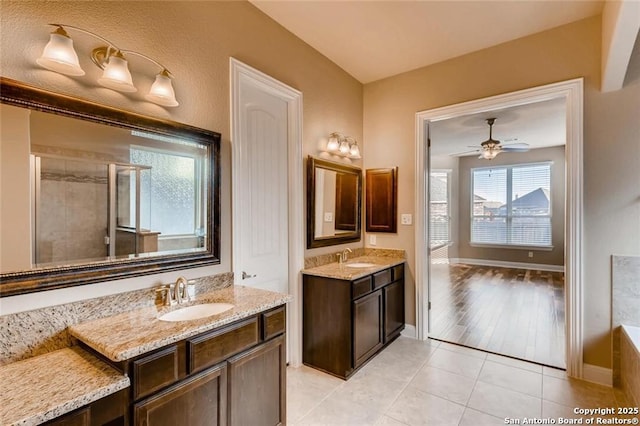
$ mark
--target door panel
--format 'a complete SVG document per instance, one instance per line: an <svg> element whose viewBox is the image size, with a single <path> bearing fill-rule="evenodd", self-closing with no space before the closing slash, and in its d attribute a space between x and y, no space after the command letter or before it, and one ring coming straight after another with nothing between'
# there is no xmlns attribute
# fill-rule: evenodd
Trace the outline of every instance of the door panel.
<svg viewBox="0 0 640 426"><path fill-rule="evenodd" d="M247 79L240 79L241 86L239 104L239 133L236 137L234 151L236 157L236 178L233 183L236 187L234 205L234 209L240 209L240 223L234 225L234 244L238 245L235 251L234 268L236 283L275 291L288 292L288 166L287 158L288 130L288 103Z"/></svg>

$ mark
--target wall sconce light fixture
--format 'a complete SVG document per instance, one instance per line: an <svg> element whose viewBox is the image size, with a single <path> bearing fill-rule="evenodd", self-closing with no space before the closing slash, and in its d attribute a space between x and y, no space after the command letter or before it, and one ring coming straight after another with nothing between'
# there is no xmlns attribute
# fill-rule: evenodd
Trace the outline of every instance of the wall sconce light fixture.
<svg viewBox="0 0 640 426"><path fill-rule="evenodd" d="M106 39L90 31L74 26L63 24L48 24L58 28L50 34L50 39L44 49L42 56L36 60L39 65L52 71L71 76L81 76L85 74L84 70L80 67L78 56L74 48L73 43L65 28L72 29L93 36L107 45L92 50L91 59L99 68L103 69L102 77L98 79L98 83L105 87L122 92L136 92L137 88L133 84L132 76L129 70L126 55L133 55L141 57L157 65L162 70L156 75L154 83L145 98L150 101L166 107L174 107L179 105L175 97L175 93L171 82L172 76L166 67L149 57L134 51L121 49Z"/></svg>
<svg viewBox="0 0 640 426"><path fill-rule="evenodd" d="M352 136L345 136L337 132L330 133L326 147L326 151L330 153L354 159L360 159L361 157L357 141Z"/></svg>

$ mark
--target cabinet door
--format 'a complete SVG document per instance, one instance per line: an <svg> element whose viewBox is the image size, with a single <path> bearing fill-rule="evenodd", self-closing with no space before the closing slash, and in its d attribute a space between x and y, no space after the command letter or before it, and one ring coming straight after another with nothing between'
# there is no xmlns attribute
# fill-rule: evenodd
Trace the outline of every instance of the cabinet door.
<svg viewBox="0 0 640 426"><path fill-rule="evenodd" d="M226 365L222 364L204 371L177 384L153 396L134 405L134 426L199 426L226 425L226 406L227 372Z"/></svg>
<svg viewBox="0 0 640 426"><path fill-rule="evenodd" d="M229 425L271 426L285 424L286 410L286 370L285 343L284 334L249 351L228 360L228 405Z"/></svg>
<svg viewBox="0 0 640 426"><path fill-rule="evenodd" d="M354 333L353 340L354 366L357 367L365 361L378 350L382 347L383 343L382 303L383 299L381 289L353 302L353 329Z"/></svg>
<svg viewBox="0 0 640 426"><path fill-rule="evenodd" d="M404 280L403 280L393 282L393 283L383 288L384 294L385 343L387 342L401 332L404 327L405 320L404 303Z"/></svg>

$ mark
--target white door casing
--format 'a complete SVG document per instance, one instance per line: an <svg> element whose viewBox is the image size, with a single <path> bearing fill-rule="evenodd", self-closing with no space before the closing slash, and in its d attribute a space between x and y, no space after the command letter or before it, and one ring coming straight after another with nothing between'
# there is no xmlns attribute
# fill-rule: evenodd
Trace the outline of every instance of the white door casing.
<svg viewBox="0 0 640 426"><path fill-rule="evenodd" d="M426 207L428 182L427 165L428 158L427 147L429 123L469 114L473 114L553 99L564 98L566 103L566 125L567 132L565 152L566 164L565 253L565 285L566 357L567 375L578 378L583 378L583 248L582 244L583 224L583 79L580 78L443 107L416 113L416 175L415 198L416 220L415 224L416 280L416 338L423 340L427 338L428 328L428 319L427 308L429 299L428 288L429 271L428 258L428 228Z"/></svg>
<svg viewBox="0 0 640 426"><path fill-rule="evenodd" d="M230 57L232 173L233 272L235 285L244 285L291 294L293 298L288 307L287 318L288 360L296 367L301 361L301 318L300 295L301 283L300 272L304 263L303 190L302 141L302 93L235 59Z"/></svg>

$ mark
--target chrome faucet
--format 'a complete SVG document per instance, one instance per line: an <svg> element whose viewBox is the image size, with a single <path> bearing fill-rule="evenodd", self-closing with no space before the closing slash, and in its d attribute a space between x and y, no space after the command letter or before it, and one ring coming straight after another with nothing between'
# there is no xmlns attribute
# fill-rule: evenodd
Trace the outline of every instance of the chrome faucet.
<svg viewBox="0 0 640 426"><path fill-rule="evenodd" d="M187 281L184 277L180 276L176 281L174 291L175 300L177 304L181 304L184 301L189 301L189 296L187 286Z"/></svg>
<svg viewBox="0 0 640 426"><path fill-rule="evenodd" d="M345 248L343 251L336 254L338 257L340 265L341 264L347 261L348 253L352 253L352 250L349 248Z"/></svg>

